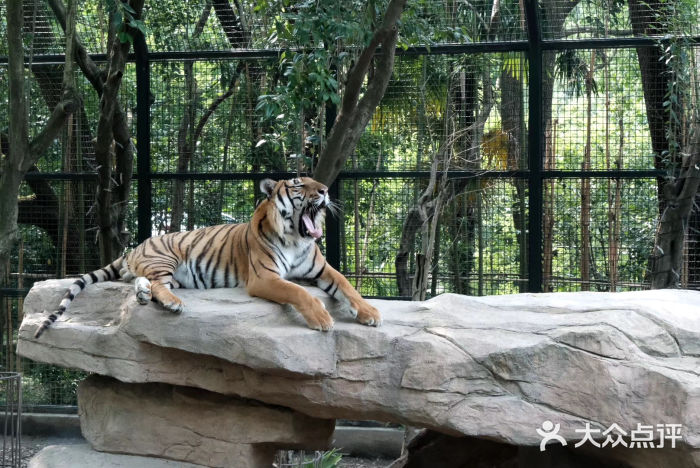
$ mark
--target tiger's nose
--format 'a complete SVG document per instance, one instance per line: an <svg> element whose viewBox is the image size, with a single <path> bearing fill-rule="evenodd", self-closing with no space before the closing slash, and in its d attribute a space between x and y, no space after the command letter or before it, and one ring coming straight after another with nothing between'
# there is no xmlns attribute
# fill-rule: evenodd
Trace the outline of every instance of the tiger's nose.
<svg viewBox="0 0 700 468"><path fill-rule="evenodd" d="M326 194L328 190L326 186L320 186L322 187L317 190L320 195L324 195Z"/></svg>

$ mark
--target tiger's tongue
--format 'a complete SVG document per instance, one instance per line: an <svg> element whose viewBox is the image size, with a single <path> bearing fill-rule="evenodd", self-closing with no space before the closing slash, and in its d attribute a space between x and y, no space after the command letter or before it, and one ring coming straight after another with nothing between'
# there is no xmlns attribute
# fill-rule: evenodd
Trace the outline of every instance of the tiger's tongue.
<svg viewBox="0 0 700 468"><path fill-rule="evenodd" d="M316 228L313 222L307 214L303 214L302 219L304 223L309 234L315 239L320 238L322 234L322 230L320 227Z"/></svg>

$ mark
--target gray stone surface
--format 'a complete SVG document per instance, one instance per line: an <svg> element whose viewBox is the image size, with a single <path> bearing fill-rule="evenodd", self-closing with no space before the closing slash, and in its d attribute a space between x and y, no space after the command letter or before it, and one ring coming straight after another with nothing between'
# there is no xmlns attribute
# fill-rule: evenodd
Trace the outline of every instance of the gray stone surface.
<svg viewBox="0 0 700 468"><path fill-rule="evenodd" d="M638 424L683 423L683 443L700 449L700 292L671 290L628 293L572 293L501 296L478 298L446 294L425 302L370 301L383 313L384 325L374 329L356 324L348 314L332 311L337 324L329 334L309 330L297 312L266 301L250 298L241 290L178 290L188 308L182 315L172 315L153 305L137 305L130 284L104 283L88 287L75 301L65 316L35 342L32 334L43 318L42 312L56 306L70 280L37 283L26 299L18 349L27 358L113 376L127 382L161 382L190 386L282 405L322 418L373 419L406 423L455 435L464 434L520 445L539 445L540 437L535 431L546 419L561 424L560 435L578 442L585 421L602 430L615 423L629 432Z"/></svg>
<svg viewBox="0 0 700 468"><path fill-rule="evenodd" d="M81 382L78 392L80 423L83 435L96 450L109 452L151 456L194 463L212 467L269 467L278 448L324 449L329 446L335 425L335 420L313 418L286 408L269 406L253 401L217 394L200 389L174 386L160 383L132 384L124 383L108 377L94 375Z"/></svg>
<svg viewBox="0 0 700 468"><path fill-rule="evenodd" d="M43 449L29 461L28 468L146 468L204 468L200 465L156 458L119 454L104 453L93 450L88 444L77 444L75 445L52 445Z"/></svg>

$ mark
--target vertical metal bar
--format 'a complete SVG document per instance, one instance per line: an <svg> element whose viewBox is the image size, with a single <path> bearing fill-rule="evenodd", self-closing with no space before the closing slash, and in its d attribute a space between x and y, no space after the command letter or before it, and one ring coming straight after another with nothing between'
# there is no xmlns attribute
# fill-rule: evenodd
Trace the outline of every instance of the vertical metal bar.
<svg viewBox="0 0 700 468"><path fill-rule="evenodd" d="M543 166L544 132L542 90L543 66L543 55L541 29L539 24L537 0L525 0L525 10L528 29L528 54L529 69L528 92L528 165L529 172L528 185L528 207L529 211L528 224L528 291L533 292L542 292L542 270L543 262L542 255L543 247L542 243L543 197L543 180L542 176Z"/></svg>
<svg viewBox="0 0 700 468"><path fill-rule="evenodd" d="M327 211L326 232L326 260L335 269L340 270L341 247L340 238L340 225L341 227L340 219L341 213L334 215ZM329 188L329 195L332 201L338 200L340 191L339 187L342 182L342 178L338 177Z"/></svg>
<svg viewBox="0 0 700 468"><path fill-rule="evenodd" d="M17 387L17 393L18 397L17 402L17 425L16 429L17 433L16 445L17 461L17 465L20 466L21 460L22 430L21 426L22 414L22 377L21 373L17 373L16 377Z"/></svg>
<svg viewBox="0 0 700 468"><path fill-rule="evenodd" d="M341 248L341 221L340 216L344 216L340 211L336 216L328 211L326 219L326 261L335 269L340 270ZM325 132L327 136L330 132L337 116L337 106L330 103L326 105L325 126ZM329 186L329 195L332 200L340 203L340 184L343 182L340 176ZM337 71L333 65L333 73Z"/></svg>
<svg viewBox="0 0 700 468"><path fill-rule="evenodd" d="M142 33L138 33L134 41L136 72L137 98L137 184L137 212L138 226L137 239L139 243L150 237L152 232L152 208L150 134L150 64L146 41Z"/></svg>

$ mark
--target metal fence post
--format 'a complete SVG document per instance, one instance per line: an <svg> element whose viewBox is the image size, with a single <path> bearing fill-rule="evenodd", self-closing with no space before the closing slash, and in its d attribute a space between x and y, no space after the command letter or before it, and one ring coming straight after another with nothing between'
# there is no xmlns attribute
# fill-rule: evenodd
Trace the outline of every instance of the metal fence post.
<svg viewBox="0 0 700 468"><path fill-rule="evenodd" d="M541 292L543 285L542 271L543 261L542 257L543 247L542 243L543 197L543 136L544 132L542 92L541 88L543 73L543 57L542 40L537 8L538 4L537 0L525 0L525 10L528 27L528 55L529 69L528 94L528 175L528 208L529 212L528 221L528 292Z"/></svg>
<svg viewBox="0 0 700 468"><path fill-rule="evenodd" d="M328 210L326 220L326 261L334 268L339 271L341 267L340 263L341 253L341 221L340 216L343 216L342 212L334 214ZM329 102L326 106L325 125L325 131L327 137L330 133L337 116L337 106ZM332 200L340 203L340 184L343 182L340 174L329 188L329 195ZM332 69L333 74L337 76L337 67L333 64Z"/></svg>
<svg viewBox="0 0 700 468"><path fill-rule="evenodd" d="M326 260L335 269L340 270L341 246L340 238L341 234L341 228L340 217L343 213L332 214L329 210L326 219ZM329 189L329 195L331 199L335 201L339 200L340 186L342 180L339 175Z"/></svg>
<svg viewBox="0 0 700 468"><path fill-rule="evenodd" d="M150 101L151 97L150 86L150 64L147 46L144 35L139 32L135 38L134 44L136 71L137 103L137 211L138 228L137 237L139 244L150 237L152 232L152 203L150 139Z"/></svg>

